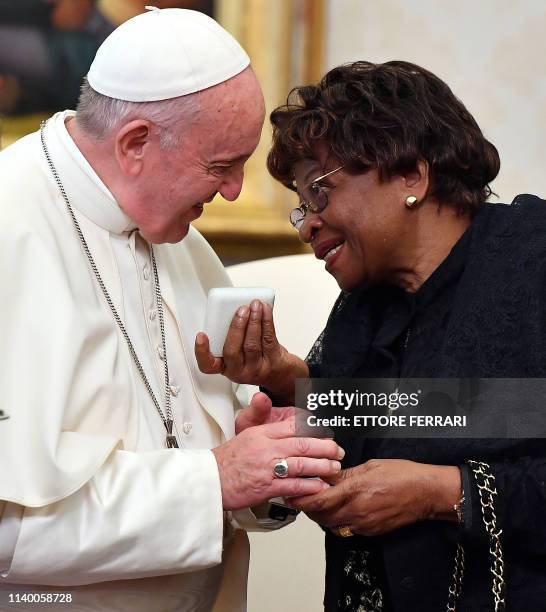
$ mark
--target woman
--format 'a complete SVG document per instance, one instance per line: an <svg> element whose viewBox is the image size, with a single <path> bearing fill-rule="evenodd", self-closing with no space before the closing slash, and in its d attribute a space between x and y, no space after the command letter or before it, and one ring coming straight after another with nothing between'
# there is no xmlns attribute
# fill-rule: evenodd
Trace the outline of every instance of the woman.
<svg viewBox="0 0 546 612"><path fill-rule="evenodd" d="M343 289L323 332L304 363L277 344L268 307L257 304L239 311L225 345L223 359L215 359L208 353L206 337L198 336L197 355L202 371L223 373L234 381L260 383L279 406L294 402L294 378L379 377L461 378L494 377L543 377L546 370L546 203L533 196L518 196L511 206L485 204L500 164L496 149L485 138L470 114L442 80L418 66L404 62L377 64L358 62L331 70L318 85L296 88L286 104L272 112L274 135L267 166L274 177L300 194L301 205L291 213L291 222ZM503 610L546 610L546 445L542 440L480 439L363 439L341 442L347 452L342 473L331 488L315 496L293 500L293 504L326 528L326 610L374 611Z"/></svg>

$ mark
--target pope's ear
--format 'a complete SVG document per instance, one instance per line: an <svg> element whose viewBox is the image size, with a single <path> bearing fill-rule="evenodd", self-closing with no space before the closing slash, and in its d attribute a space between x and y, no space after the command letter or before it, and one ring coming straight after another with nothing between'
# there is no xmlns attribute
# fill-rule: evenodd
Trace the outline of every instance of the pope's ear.
<svg viewBox="0 0 546 612"><path fill-rule="evenodd" d="M142 170L145 155L151 144L152 131L150 122L143 120L134 120L122 126L118 131L115 138L115 148L117 160L123 172L128 175L133 176L137 176Z"/></svg>
<svg viewBox="0 0 546 612"><path fill-rule="evenodd" d="M425 160L419 160L414 170L405 174L403 178L407 189L413 193L410 194L416 196L418 201L421 201L425 198L429 188L429 163Z"/></svg>

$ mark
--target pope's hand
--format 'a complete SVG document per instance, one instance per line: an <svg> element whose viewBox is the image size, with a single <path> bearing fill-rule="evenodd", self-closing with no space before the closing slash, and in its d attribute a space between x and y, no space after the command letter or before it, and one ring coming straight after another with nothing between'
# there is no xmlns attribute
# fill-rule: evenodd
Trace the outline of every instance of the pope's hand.
<svg viewBox="0 0 546 612"><path fill-rule="evenodd" d="M260 392L253 395L249 406L239 411L235 421L235 431L237 435L248 428L268 423L272 423L284 420L296 414L297 410L295 407L277 407L273 409L271 399L265 394Z"/></svg>
<svg viewBox="0 0 546 612"><path fill-rule="evenodd" d="M339 461L344 455L344 451L332 440L296 437L296 418L292 416L279 422L248 427L229 441L213 449L217 461L220 478L224 510L234 510L261 504L275 497L287 497L313 495L330 486L321 480L304 477L331 477L340 471L341 466ZM285 479L275 477L273 469L279 459L286 459L288 466L288 475Z"/></svg>
<svg viewBox="0 0 546 612"><path fill-rule="evenodd" d="M202 372L210 374L222 374L236 383L258 385L267 389L282 403L289 404L293 403L294 387L295 378L308 378L309 372L306 363L289 352L279 343L276 335L271 307L255 299L249 306L242 306L233 317L223 349L222 358L213 356L209 349L208 337L202 332L196 335L195 352L198 365Z"/></svg>

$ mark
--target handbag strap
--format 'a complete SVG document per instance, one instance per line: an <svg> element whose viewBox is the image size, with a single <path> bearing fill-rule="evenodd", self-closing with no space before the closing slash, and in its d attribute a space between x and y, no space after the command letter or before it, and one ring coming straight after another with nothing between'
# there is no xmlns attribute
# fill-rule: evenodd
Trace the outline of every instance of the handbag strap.
<svg viewBox="0 0 546 612"><path fill-rule="evenodd" d="M495 485L495 478L488 463L468 459L467 463L473 472L478 489L483 521L489 537L489 551L491 559L492 589L495 612L502 612L506 609L505 596L506 585L504 578L504 563L501 540L502 530L497 529L497 520L494 503L497 492ZM458 543L456 552L452 584L449 589L447 612L455 612L457 602L461 595L464 570L464 550L462 544Z"/></svg>

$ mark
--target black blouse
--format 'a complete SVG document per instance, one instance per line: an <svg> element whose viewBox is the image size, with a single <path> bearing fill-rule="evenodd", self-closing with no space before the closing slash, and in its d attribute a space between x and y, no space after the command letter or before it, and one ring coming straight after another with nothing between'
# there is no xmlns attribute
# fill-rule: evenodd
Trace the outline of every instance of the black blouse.
<svg viewBox="0 0 546 612"><path fill-rule="evenodd" d="M421 378L546 377L546 202L532 195L518 196L511 205L485 205L448 256L414 295L390 285L358 290L340 295L324 330L308 357L311 377L416 377ZM424 463L462 466L469 518L464 529L448 522L424 521L378 537L339 538L326 533L327 560L325 610L370 611L381 598L384 611L409 612L435 612L446 609L448 588L451 584L456 543L462 541L467 555L460 610L493 610L488 545L476 485L465 461L471 459L489 462L497 484L497 522L502 531L508 610L546 611L546 440L540 439L367 439L337 439L346 451L344 467L361 464L371 458L402 458Z"/></svg>

